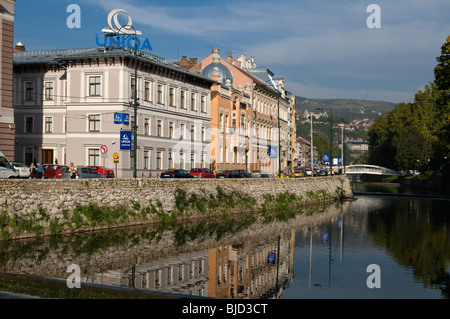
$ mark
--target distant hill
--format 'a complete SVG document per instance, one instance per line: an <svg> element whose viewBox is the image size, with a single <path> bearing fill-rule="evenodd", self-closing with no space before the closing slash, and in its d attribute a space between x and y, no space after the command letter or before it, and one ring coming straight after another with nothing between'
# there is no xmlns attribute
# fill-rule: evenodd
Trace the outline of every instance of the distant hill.
<svg viewBox="0 0 450 319"><path fill-rule="evenodd" d="M296 111L304 112L306 109L310 112L318 112L316 108L322 108L329 114L331 108L333 111L333 116L338 115L350 120L367 118L368 119L374 119L385 114L394 108L398 104L388 102L364 100L348 99L312 99L296 96Z"/></svg>

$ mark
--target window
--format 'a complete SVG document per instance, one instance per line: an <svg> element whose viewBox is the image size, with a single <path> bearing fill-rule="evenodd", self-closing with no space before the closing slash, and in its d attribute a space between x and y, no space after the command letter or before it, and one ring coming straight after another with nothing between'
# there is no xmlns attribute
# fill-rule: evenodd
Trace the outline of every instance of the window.
<svg viewBox="0 0 450 319"><path fill-rule="evenodd" d="M52 119L53 121L52 117L45 117L45 133L52 133Z"/></svg>
<svg viewBox="0 0 450 319"><path fill-rule="evenodd" d="M186 107L186 91L182 90L180 96L180 107L185 109Z"/></svg>
<svg viewBox="0 0 450 319"><path fill-rule="evenodd" d="M28 117L28 115L25 119L25 133L33 133L33 117Z"/></svg>
<svg viewBox="0 0 450 319"><path fill-rule="evenodd" d="M201 96L201 112L205 113L207 112L206 107L206 98L205 96Z"/></svg>
<svg viewBox="0 0 450 319"><path fill-rule="evenodd" d="M161 170L161 153L162 152L158 151L156 153L156 168L157 170Z"/></svg>
<svg viewBox="0 0 450 319"><path fill-rule="evenodd" d="M172 153L170 150L168 153L168 169L174 168L173 167L173 160Z"/></svg>
<svg viewBox="0 0 450 319"><path fill-rule="evenodd" d="M100 132L100 115L89 115L89 132Z"/></svg>
<svg viewBox="0 0 450 319"><path fill-rule="evenodd" d="M184 124L180 124L180 139L184 139L184 136L185 132L184 134L185 129L185 125Z"/></svg>
<svg viewBox="0 0 450 319"><path fill-rule="evenodd" d="M181 150L179 154L180 158L180 169L185 169L184 158L184 154L182 150Z"/></svg>
<svg viewBox="0 0 450 319"><path fill-rule="evenodd" d="M172 139L173 137L174 124L173 122L169 122L169 138Z"/></svg>
<svg viewBox="0 0 450 319"><path fill-rule="evenodd" d="M131 78L131 99L134 99L134 95L136 86L136 80L133 76L133 78Z"/></svg>
<svg viewBox="0 0 450 319"><path fill-rule="evenodd" d="M157 136L160 137L162 136L162 120L157 120Z"/></svg>
<svg viewBox="0 0 450 319"><path fill-rule="evenodd" d="M146 135L150 135L150 125L149 118L145 118L144 121L144 134Z"/></svg>
<svg viewBox="0 0 450 319"><path fill-rule="evenodd" d="M145 80L144 88L145 92L144 90L144 100L146 101L150 101L151 99L151 90L150 86L151 86L150 82L146 81Z"/></svg>
<svg viewBox="0 0 450 319"><path fill-rule="evenodd" d="M195 153L191 153L190 160L191 169L192 168L196 167L195 166Z"/></svg>
<svg viewBox="0 0 450 319"><path fill-rule="evenodd" d="M191 93L191 109L192 111L196 111L196 97L195 93Z"/></svg>
<svg viewBox="0 0 450 319"><path fill-rule="evenodd" d="M45 82L45 99L48 100L53 100L53 82Z"/></svg>
<svg viewBox="0 0 450 319"><path fill-rule="evenodd" d="M194 141L195 139L195 126L193 125L191 125L190 133L191 137L191 141Z"/></svg>
<svg viewBox="0 0 450 319"><path fill-rule="evenodd" d="M34 82L26 82L26 99L27 101L31 101L34 100Z"/></svg>
<svg viewBox="0 0 450 319"><path fill-rule="evenodd" d="M150 165L149 167L149 151L144 151L144 169L149 169Z"/></svg>
<svg viewBox="0 0 450 319"><path fill-rule="evenodd" d="M98 166L100 162L99 157L99 149L89 149L89 165L94 166Z"/></svg>
<svg viewBox="0 0 450 319"><path fill-rule="evenodd" d="M205 127L202 127L201 130L201 138L204 143L206 140Z"/></svg>
<svg viewBox="0 0 450 319"><path fill-rule="evenodd" d="M92 96L100 96L101 94L101 80L100 76L93 76L89 77L89 95Z"/></svg>
<svg viewBox="0 0 450 319"><path fill-rule="evenodd" d="M224 127L223 114L220 114L219 119L219 128L221 133L225 132L224 131Z"/></svg>
<svg viewBox="0 0 450 319"><path fill-rule="evenodd" d="M163 87L160 83L158 86L157 97L157 103L162 104L163 104Z"/></svg>
<svg viewBox="0 0 450 319"><path fill-rule="evenodd" d="M174 90L175 92L174 88L170 88L169 91L169 105L171 106L175 106L175 95Z"/></svg>
<svg viewBox="0 0 450 319"><path fill-rule="evenodd" d="M25 163L28 167L33 161L33 148L31 147L26 147L25 150Z"/></svg>

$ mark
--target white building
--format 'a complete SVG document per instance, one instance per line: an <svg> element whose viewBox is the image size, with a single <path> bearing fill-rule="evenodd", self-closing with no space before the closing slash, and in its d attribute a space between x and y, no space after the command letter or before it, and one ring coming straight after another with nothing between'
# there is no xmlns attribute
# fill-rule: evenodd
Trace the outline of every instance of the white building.
<svg viewBox="0 0 450 319"><path fill-rule="evenodd" d="M133 177L133 151L120 149L120 130L131 131L134 123L133 108L135 79L134 66L135 57L132 50L108 47L104 48L14 52L14 92L13 103L16 123L15 154L16 161L28 164L32 162L84 165L100 165L109 168L117 168L117 177ZM137 123L138 129L137 148L137 176L158 176L161 171L174 167L189 169L195 166L209 167L209 143L211 87L212 81L200 75L166 62L163 58L139 51L138 56L137 94L138 98ZM114 113L128 113L130 124L114 124ZM114 152L120 156L117 164L113 161ZM102 154L102 147L107 150L106 154Z"/></svg>

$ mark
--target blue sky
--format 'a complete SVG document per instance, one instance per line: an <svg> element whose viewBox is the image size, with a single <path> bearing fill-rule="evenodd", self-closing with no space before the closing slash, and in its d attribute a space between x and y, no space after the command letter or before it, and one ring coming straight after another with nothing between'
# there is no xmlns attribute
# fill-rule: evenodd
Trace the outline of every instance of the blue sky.
<svg viewBox="0 0 450 319"><path fill-rule="evenodd" d="M219 48L223 56L229 51L236 59L241 53L254 58L257 65L269 68L276 76L285 77L287 89L294 94L310 98L349 98L395 102L411 102L416 92L434 79L433 70L442 45L450 34L450 0L279 0L275 1L255 0L204 1L156 0L96 0L17 0L15 6L15 41L22 41L28 50L58 49L96 47L96 33L101 34L101 29L107 26L107 15L113 9L120 8L129 12L133 19L133 26L142 31L144 37L149 38L153 49L151 53L165 58L169 61L175 61L182 56L203 58L210 54L213 48ZM370 4L378 4L381 10L381 28L368 28L366 21L370 14L365 11ZM81 10L81 28L68 28L66 22L70 14L66 11L69 4L78 4Z"/></svg>

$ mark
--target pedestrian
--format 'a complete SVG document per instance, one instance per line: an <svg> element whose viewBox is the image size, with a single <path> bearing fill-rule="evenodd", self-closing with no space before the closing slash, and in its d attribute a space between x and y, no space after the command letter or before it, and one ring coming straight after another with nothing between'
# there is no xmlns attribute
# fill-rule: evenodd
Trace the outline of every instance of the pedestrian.
<svg viewBox="0 0 450 319"><path fill-rule="evenodd" d="M30 170L30 177L28 178L33 179L35 179L37 175L37 170L35 165L33 164L35 163L31 163L29 170Z"/></svg>
<svg viewBox="0 0 450 319"><path fill-rule="evenodd" d="M75 167L73 162L71 162L69 168L69 172L71 179L75 179L76 177L77 172L77 168Z"/></svg>
<svg viewBox="0 0 450 319"><path fill-rule="evenodd" d="M37 163L37 178L40 179L44 179L44 168L41 164L40 166L40 163Z"/></svg>

